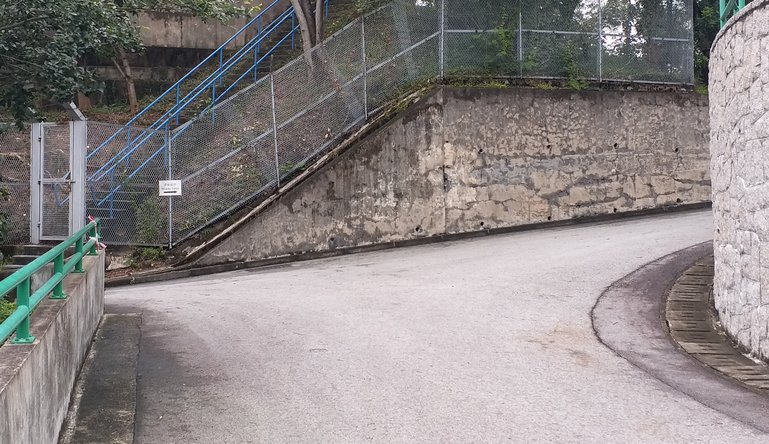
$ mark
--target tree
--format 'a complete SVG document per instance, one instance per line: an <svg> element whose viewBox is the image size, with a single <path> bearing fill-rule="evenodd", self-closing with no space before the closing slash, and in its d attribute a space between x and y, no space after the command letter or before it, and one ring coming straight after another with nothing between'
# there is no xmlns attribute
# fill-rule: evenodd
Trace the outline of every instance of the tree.
<svg viewBox="0 0 769 444"><path fill-rule="evenodd" d="M249 8L250 2L244 2L244 7L237 7L228 0L110 0L114 2L116 11L122 21L131 20L143 11L178 12L187 13L203 19L212 19L224 21L235 16L257 11L259 7ZM126 47L117 44L111 47L107 47L100 55L109 57L124 81L130 109L132 113L138 112L138 102L133 75L130 64L129 54L139 51L142 47L134 45Z"/></svg>
<svg viewBox="0 0 769 444"><path fill-rule="evenodd" d="M697 81L707 85L708 81L708 69L710 48L719 29L719 9L717 0L694 0L694 74Z"/></svg>
<svg viewBox="0 0 769 444"><path fill-rule="evenodd" d="M36 117L35 105L40 98L60 102L69 102L76 92L95 92L98 88L98 80L81 63L83 56L89 53L113 59L125 80L132 109L136 110L138 106L127 55L142 50L139 34L133 19L138 12L143 10L184 11L206 19L223 19L246 12L245 8L237 7L226 0L5 0L0 3L0 108L6 108L18 125Z"/></svg>
<svg viewBox="0 0 769 444"><path fill-rule="evenodd" d="M304 56L311 69L313 68L312 49L321 42L323 38L324 12L324 0L317 0L313 3L309 0L290 0L295 12L299 24L302 42Z"/></svg>
<svg viewBox="0 0 769 444"><path fill-rule="evenodd" d="M0 107L6 108L19 127L23 122L34 118L37 99L41 97L60 102L69 102L76 91L90 92L96 88L96 80L91 73L78 63L88 51L100 52L116 45L123 48L137 48L139 43L133 24L124 16L118 14L114 3L97 0L9 0L0 2Z"/></svg>

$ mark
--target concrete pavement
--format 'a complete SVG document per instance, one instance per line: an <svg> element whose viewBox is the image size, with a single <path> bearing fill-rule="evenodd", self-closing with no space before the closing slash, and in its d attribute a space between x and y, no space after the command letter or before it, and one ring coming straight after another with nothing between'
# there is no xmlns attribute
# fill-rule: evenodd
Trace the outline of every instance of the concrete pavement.
<svg viewBox="0 0 769 444"><path fill-rule="evenodd" d="M142 312L136 439L137 443L356 442L706 442L711 441L768 442L769 436L700 403L632 365L599 342L592 329L590 310L606 287L649 261L713 237L709 210L608 223L535 231L334 258L148 285L110 289L107 294L108 310Z"/></svg>

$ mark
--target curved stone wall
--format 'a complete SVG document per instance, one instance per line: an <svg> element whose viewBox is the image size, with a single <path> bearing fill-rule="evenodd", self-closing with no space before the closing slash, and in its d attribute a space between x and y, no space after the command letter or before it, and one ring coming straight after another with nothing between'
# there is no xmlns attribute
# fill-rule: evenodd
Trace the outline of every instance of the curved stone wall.
<svg viewBox="0 0 769 444"><path fill-rule="evenodd" d="M714 302L724 328L743 346L757 356L765 359L769 358L769 0L755 0L732 19L717 36L711 51L710 70L711 171L715 228L714 241L715 265Z"/></svg>

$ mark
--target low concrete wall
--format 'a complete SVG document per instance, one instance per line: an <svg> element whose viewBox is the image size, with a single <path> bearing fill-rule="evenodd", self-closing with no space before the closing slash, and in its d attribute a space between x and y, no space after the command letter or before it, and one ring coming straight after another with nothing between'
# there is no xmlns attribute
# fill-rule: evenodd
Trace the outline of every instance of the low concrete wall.
<svg viewBox="0 0 769 444"><path fill-rule="evenodd" d="M711 102L711 153L712 157L715 273L714 280L714 302L723 326L739 343L757 356L769 360L769 0L754 0L727 24L717 36L711 51L709 87Z"/></svg>
<svg viewBox="0 0 769 444"><path fill-rule="evenodd" d="M104 294L104 253L94 257L86 257L84 261L85 274L72 274L64 280L64 291L70 296L64 301L45 299L33 313L31 320L31 332L37 339L32 345L16 345L6 344L0 347L0 443L55 443L68 408L71 391L81 364L103 312Z"/></svg>
<svg viewBox="0 0 769 444"><path fill-rule="evenodd" d="M198 261L202 264L261 259L302 252L317 251L590 216L710 201L707 98L690 93L664 92L582 91L531 89L479 89L443 88L435 91L291 191Z"/></svg>

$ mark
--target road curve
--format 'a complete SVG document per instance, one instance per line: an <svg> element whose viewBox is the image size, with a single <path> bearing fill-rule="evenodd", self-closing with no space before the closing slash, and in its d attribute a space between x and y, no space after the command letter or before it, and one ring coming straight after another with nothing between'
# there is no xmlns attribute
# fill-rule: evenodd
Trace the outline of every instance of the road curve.
<svg viewBox="0 0 769 444"><path fill-rule="evenodd" d="M108 310L142 312L136 443L356 442L710 442L768 443L769 436L700 403L639 369L601 344L592 330L590 311L606 287L651 260L712 238L712 221L708 210L596 224L534 231L333 258L162 283L110 289L107 294Z"/></svg>

